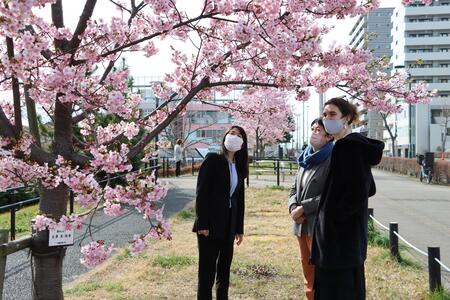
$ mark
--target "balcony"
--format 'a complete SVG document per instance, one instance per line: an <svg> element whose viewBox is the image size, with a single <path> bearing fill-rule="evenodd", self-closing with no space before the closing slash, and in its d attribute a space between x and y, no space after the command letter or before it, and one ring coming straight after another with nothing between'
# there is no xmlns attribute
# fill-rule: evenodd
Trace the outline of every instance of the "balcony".
<svg viewBox="0 0 450 300"><path fill-rule="evenodd" d="M405 10L405 15L407 16L428 15L443 15L450 14L450 6L421 6L419 7L406 7Z"/></svg>
<svg viewBox="0 0 450 300"><path fill-rule="evenodd" d="M430 21L426 22L406 22L405 25L405 30L406 32L411 31L428 30L426 31L433 30L448 30L450 27L450 21Z"/></svg>
<svg viewBox="0 0 450 300"><path fill-rule="evenodd" d="M416 46L425 45L429 46L434 45L450 45L450 38L448 37L406 37L405 40L405 46Z"/></svg>
<svg viewBox="0 0 450 300"><path fill-rule="evenodd" d="M445 106L450 106L450 97L435 97L431 99L430 106L436 106L440 107Z"/></svg>
<svg viewBox="0 0 450 300"><path fill-rule="evenodd" d="M421 59L426 61L441 60L450 60L450 52L426 52L422 53L406 53L405 56L405 61L415 61Z"/></svg>
<svg viewBox="0 0 450 300"><path fill-rule="evenodd" d="M410 68L409 71L410 75L414 77L423 76L450 76L450 68L438 67L426 68L422 68L418 67L420 68Z"/></svg>
<svg viewBox="0 0 450 300"><path fill-rule="evenodd" d="M432 90L435 89L439 91L450 91L450 83L428 83L427 88L428 90Z"/></svg>

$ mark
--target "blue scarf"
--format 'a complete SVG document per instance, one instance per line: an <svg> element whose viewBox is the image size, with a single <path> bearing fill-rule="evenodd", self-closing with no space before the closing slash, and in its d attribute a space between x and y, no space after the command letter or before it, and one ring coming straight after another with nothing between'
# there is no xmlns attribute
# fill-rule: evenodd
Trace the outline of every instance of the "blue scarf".
<svg viewBox="0 0 450 300"><path fill-rule="evenodd" d="M298 162L300 166L307 170L310 169L315 166L318 165L327 159L331 154L333 147L333 142L328 142L327 144L317 151L315 153L310 143L300 155L298 159Z"/></svg>

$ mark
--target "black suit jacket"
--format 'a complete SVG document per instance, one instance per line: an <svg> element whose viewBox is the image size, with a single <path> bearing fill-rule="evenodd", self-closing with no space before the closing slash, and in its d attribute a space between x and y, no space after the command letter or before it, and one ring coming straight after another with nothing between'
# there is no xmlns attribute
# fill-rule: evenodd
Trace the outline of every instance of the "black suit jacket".
<svg viewBox="0 0 450 300"><path fill-rule="evenodd" d="M320 200L313 235L311 260L314 265L323 268L348 268L362 266L365 260L367 252L368 198L376 193L375 186L371 171L371 166L378 164L381 159L384 142L367 138L357 133L353 133L336 142L332 152L329 172L325 182L325 187Z"/></svg>
<svg viewBox="0 0 450 300"><path fill-rule="evenodd" d="M244 184L244 178L238 172L238 184L231 198L231 209L230 206L230 174L228 162L224 155L213 153L208 153L200 168L197 181L196 200L195 211L196 209L196 217L193 228L193 232L208 229L210 238L221 240L233 239L236 234L243 234L245 205L244 200L245 189Z"/></svg>

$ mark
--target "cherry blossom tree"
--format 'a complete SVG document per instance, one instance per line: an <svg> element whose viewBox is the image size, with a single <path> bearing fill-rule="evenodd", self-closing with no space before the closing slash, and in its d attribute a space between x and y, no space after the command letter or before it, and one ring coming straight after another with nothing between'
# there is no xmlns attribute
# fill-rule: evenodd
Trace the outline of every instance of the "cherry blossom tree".
<svg viewBox="0 0 450 300"><path fill-rule="evenodd" d="M238 102L231 103L229 107L235 123L246 128L250 140L255 144L256 152L258 155L263 153L266 145L271 145L283 140L286 134L294 130L295 125L292 121L294 118L291 106L288 103L288 94L279 90L262 89L250 89L245 91L240 98Z"/></svg>
<svg viewBox="0 0 450 300"><path fill-rule="evenodd" d="M73 192L78 203L96 210L103 204L105 214L116 215L121 213L123 204L135 206L151 223L148 233L137 235L131 244L134 252L142 250L151 238L168 237L167 222L162 219L162 211L157 204L168 190L148 176L130 172L124 185L99 184L99 174L110 175L131 170L130 160L145 149L149 142L179 115L194 97L207 101L215 90L226 95L235 85L272 88L295 93L298 101L309 99L308 87L314 86L319 93L335 86L354 96L370 108L382 111L394 111L399 109L387 99L399 97L412 104L426 102L429 98L424 85L417 85L410 91L405 88L405 76L373 71L370 52L343 46L335 46L321 50L321 37L330 30L317 22L324 18L353 16L366 13L378 6L378 0L257 0L199 0L195 13L183 11L175 0L108 1L119 13L99 20L93 18L97 0L86 0L77 24L73 29L65 26L63 0L11 0L0 2L0 32L3 39L0 45L0 88L11 93L13 100L0 102L0 142L2 149L0 160L0 188L4 189L18 185L34 183L40 186L40 215L35 218L33 240L31 248L34 270L34 299L62 299L62 268L64 248L49 248L45 229L57 227L78 227L81 221L77 216L66 216L69 191ZM140 52L149 57L158 55L159 47L166 40L191 43L192 47L173 48L172 59L176 69L164 78L172 87L154 86L162 100L159 107L146 117L141 117L137 108L141 96L129 92L127 87L128 71L115 68L115 63L124 52ZM89 267L101 262L109 255L111 247L107 242L93 240L83 248L83 260ZM53 139L50 151L43 147L37 120L37 110L44 110L53 125ZM115 116L110 124L102 126L95 117L99 114ZM176 99L176 105L167 110L163 108ZM51 12L50 20L45 19L42 12ZM27 132L22 121L26 118L29 128ZM134 142L139 132L143 136Z"/></svg>

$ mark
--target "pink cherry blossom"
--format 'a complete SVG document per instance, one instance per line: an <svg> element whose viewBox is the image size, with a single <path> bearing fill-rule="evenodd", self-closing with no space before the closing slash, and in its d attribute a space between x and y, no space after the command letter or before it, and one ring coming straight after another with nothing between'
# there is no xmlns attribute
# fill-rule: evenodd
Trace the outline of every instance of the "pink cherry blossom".
<svg viewBox="0 0 450 300"><path fill-rule="evenodd" d="M107 247L104 241L94 241L80 248L83 256L80 260L82 264L89 268L95 267L105 261L110 255L113 249L113 244Z"/></svg>

